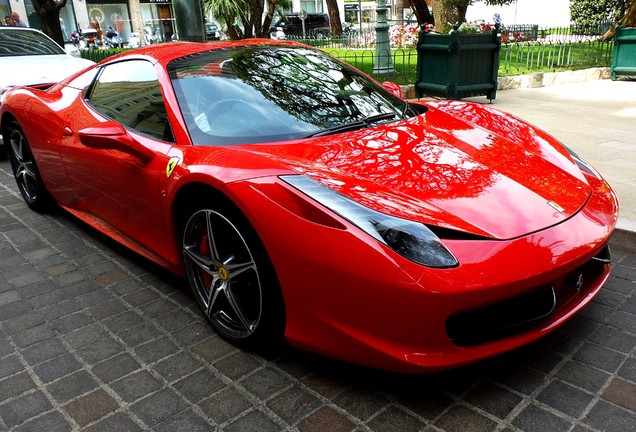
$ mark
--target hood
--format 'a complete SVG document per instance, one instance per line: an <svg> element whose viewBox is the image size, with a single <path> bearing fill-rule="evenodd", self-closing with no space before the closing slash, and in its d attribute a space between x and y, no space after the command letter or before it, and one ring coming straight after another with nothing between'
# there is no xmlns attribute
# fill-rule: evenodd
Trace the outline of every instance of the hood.
<svg viewBox="0 0 636 432"><path fill-rule="evenodd" d="M427 112L417 117L390 124L348 133L317 138L300 143L260 146L251 146L250 150L283 163L295 171L306 175L370 208L389 214L437 226L498 239L511 239L544 229L566 220L583 207L592 190L576 164L556 141L541 131L505 114L464 103L441 102L430 104ZM453 112L463 106L461 116Z"/></svg>
<svg viewBox="0 0 636 432"><path fill-rule="evenodd" d="M78 58L68 55L62 54L58 55L24 56L0 57L0 68L3 72L0 76L0 90L9 85L22 85L26 86L30 85L46 83L57 83L68 76L95 63L86 59Z"/></svg>

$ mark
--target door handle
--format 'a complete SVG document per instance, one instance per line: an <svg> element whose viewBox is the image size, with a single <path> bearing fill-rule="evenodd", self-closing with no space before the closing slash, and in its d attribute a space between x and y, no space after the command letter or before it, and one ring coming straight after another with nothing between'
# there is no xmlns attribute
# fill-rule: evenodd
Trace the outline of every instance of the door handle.
<svg viewBox="0 0 636 432"><path fill-rule="evenodd" d="M62 134L64 138L67 138L73 136L73 132L71 128L67 126L65 126L64 128L63 126Z"/></svg>

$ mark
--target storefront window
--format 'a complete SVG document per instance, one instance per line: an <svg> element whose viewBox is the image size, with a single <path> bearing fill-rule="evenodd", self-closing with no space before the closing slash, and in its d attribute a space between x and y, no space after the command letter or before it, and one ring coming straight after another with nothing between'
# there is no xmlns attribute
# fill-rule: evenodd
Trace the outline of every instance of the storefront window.
<svg viewBox="0 0 636 432"><path fill-rule="evenodd" d="M4 21L4 17L8 15L10 15L11 11L9 5L9 0L0 0L0 25L5 25Z"/></svg>
<svg viewBox="0 0 636 432"><path fill-rule="evenodd" d="M60 19L60 23L63 37L66 42L70 42L71 34L77 29L74 9L71 1L67 1L66 5L60 9L59 13ZM27 18L29 26L41 30L41 25L31 1L32 0L24 0L25 8L27 12Z"/></svg>
<svg viewBox="0 0 636 432"><path fill-rule="evenodd" d="M301 9L305 10L307 12L312 13L319 12L323 12L323 1L321 0L301 0L300 3Z"/></svg>
<svg viewBox="0 0 636 432"><path fill-rule="evenodd" d="M145 44L150 44L168 41L177 38L173 12L171 2L167 1L149 0L140 0L141 19L143 24L144 40Z"/></svg>
<svg viewBox="0 0 636 432"><path fill-rule="evenodd" d="M87 7L91 27L95 28L104 35L111 29L118 34L120 40L125 43L129 40L131 29L130 15L129 15L127 3L94 3L87 0Z"/></svg>

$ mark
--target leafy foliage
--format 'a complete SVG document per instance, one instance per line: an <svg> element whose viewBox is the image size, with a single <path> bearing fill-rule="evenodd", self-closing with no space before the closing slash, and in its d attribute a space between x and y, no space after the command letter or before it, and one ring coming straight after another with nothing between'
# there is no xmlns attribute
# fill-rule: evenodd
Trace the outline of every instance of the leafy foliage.
<svg viewBox="0 0 636 432"><path fill-rule="evenodd" d="M591 25L603 21L608 20L612 22L617 22L624 16L632 0L570 0L571 21L579 25Z"/></svg>

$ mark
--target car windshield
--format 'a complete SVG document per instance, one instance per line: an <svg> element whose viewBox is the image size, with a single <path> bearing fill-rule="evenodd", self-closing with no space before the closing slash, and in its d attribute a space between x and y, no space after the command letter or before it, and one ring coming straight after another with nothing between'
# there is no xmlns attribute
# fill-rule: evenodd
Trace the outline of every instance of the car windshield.
<svg viewBox="0 0 636 432"><path fill-rule="evenodd" d="M212 145L256 143L289 140L350 130L399 119L407 110L404 102L364 75L332 57L309 48L274 46L249 46L208 51L176 59L168 64L168 71L193 142L197 145Z"/></svg>
<svg viewBox="0 0 636 432"><path fill-rule="evenodd" d="M65 54L64 50L52 40L38 32L26 29L12 29L10 30L0 31L0 57L21 56L48 55L56 55Z"/></svg>

